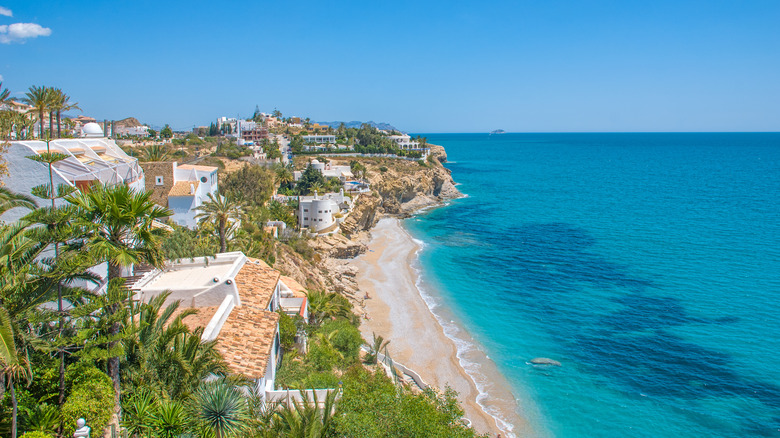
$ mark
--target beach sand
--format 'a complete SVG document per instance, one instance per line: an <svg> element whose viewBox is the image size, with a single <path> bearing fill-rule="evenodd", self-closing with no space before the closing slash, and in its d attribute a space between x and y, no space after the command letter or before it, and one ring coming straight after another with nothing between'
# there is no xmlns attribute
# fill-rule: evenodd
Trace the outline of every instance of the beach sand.
<svg viewBox="0 0 780 438"><path fill-rule="evenodd" d="M361 293L366 292L371 297L365 301L365 309L370 317L360 325L365 339L371 341L373 332L390 340L388 350L392 358L417 372L426 383L442 389L448 385L457 391L467 417L478 432L488 433L493 437L500 433L502 437L529 435L528 424L517 412L517 403L509 388L508 384L492 362L480 351L470 351L462 354L463 358L478 366L476 378L489 396L481 396L481 402L485 408L476 403L480 393L474 381L461 365L457 355L458 351L455 342L445 335L444 329L431 312L416 286L417 272L412 268L419 246L402 227L398 219L384 218L372 229L368 252L358 257L350 263L359 269L357 278ZM500 428L495 419L486 410L499 416L513 429L511 434L506 425Z"/></svg>

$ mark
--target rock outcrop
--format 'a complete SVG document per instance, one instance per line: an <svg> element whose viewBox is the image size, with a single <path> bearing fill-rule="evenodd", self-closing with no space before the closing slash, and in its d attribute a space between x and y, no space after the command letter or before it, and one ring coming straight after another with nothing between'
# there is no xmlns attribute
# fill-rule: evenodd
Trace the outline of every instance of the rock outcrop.
<svg viewBox="0 0 780 438"><path fill-rule="evenodd" d="M549 358L539 357L540 358L535 358L530 360L530 363L536 365L562 366L560 362Z"/></svg>
<svg viewBox="0 0 780 438"><path fill-rule="evenodd" d="M447 162L447 156L446 151L443 146L435 145L429 145L430 149L430 155L436 160L440 162L438 163L443 163Z"/></svg>
<svg viewBox="0 0 780 438"><path fill-rule="evenodd" d="M447 158L443 147L431 144L431 154L428 160L419 162L415 161L382 158L363 161L368 170L368 177L372 190L381 197L381 213L405 217L417 210L440 204L444 201L462 196L456 187L449 170L441 165Z"/></svg>
<svg viewBox="0 0 780 438"><path fill-rule="evenodd" d="M380 210L382 203L382 199L379 195L372 193L360 195L352 211L340 226L343 233L348 237L352 236L363 231L369 231L376 223L380 217Z"/></svg>
<svg viewBox="0 0 780 438"><path fill-rule="evenodd" d="M341 234L333 234L335 235L322 236L318 237L310 242L310 246L322 257L340 259L348 259L353 258L367 251L367 246L357 239L353 240Z"/></svg>

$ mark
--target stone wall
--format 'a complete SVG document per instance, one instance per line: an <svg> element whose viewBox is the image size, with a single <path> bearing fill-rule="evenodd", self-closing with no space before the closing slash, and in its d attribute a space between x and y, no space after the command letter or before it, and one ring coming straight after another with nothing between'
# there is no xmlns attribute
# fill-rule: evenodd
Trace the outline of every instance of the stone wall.
<svg viewBox="0 0 780 438"><path fill-rule="evenodd" d="M174 184L174 173L173 168L174 162L141 162L140 165L143 168L145 176L145 186L146 190L152 193L151 199L156 203L164 207L168 207L168 194ZM157 180L160 175L163 179L163 184L157 186Z"/></svg>

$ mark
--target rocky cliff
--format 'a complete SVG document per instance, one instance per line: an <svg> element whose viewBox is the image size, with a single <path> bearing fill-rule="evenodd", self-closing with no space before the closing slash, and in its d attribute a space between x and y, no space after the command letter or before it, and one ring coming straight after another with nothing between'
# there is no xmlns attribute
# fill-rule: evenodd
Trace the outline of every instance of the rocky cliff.
<svg viewBox="0 0 780 438"><path fill-rule="evenodd" d="M441 165L448 159L443 147L431 144L431 154L426 161L415 161L386 158L366 158L358 160L367 168L367 178L371 184L373 198L368 199L364 196L359 200L354 223L347 223L345 228L350 231L356 228L366 230L372 226L381 214L387 214L405 217L422 208L438 205L446 200L463 196L456 187L448 169Z"/></svg>

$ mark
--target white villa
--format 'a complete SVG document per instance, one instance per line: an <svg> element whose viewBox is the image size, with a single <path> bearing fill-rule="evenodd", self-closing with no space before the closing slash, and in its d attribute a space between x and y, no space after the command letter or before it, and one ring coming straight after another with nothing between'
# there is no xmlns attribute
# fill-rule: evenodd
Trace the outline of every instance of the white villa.
<svg viewBox="0 0 780 438"><path fill-rule="evenodd" d="M350 166L346 165L333 165L329 163L323 163L316 159L315 159L310 162L310 166L322 173L325 178L335 177L340 179L343 183L350 179L354 178ZM302 171L294 171L294 176L295 182L299 180L302 174Z"/></svg>
<svg viewBox="0 0 780 438"><path fill-rule="evenodd" d="M53 164L53 172L54 186L65 184L81 189L96 183L111 184L124 184L136 190L143 190L145 186L145 179L143 170L140 166L137 159L126 154L114 141L102 137L102 132L97 124L89 123L84 126L85 137L77 139L62 139L50 140L49 151L67 155L65 159ZM47 145L45 141L33 140L11 142L3 157L8 164L8 176L3 179L6 187L13 192L29 195L33 187L49 183L48 165L32 160L28 157L47 152ZM24 213L21 209L12 209L2 216L4 221L17 221ZM59 204L65 202L58 199Z"/></svg>
<svg viewBox="0 0 780 438"><path fill-rule="evenodd" d="M338 221L335 216L338 212L344 214L352 209L352 199L344 195L344 191L342 188L339 193L328 193L321 196L315 192L315 196L300 196L297 215L300 228L310 228L317 232L328 232L336 230Z"/></svg>
<svg viewBox="0 0 780 438"><path fill-rule="evenodd" d="M128 285L135 294L135 299L145 301L166 291L170 292L166 305L177 300L181 301L180 311L190 308L198 309L198 313L184 318L183 322L191 328L204 327L202 339L206 341L217 340L216 348L222 355L231 372L242 375L252 380L267 401L275 398L274 383L281 353L278 309L288 314L308 318L308 303L303 287L289 277L284 277L261 260L249 258L240 252L220 253L213 257L200 257L190 260L169 263L164 270L153 270L133 279Z"/></svg>
<svg viewBox="0 0 780 438"><path fill-rule="evenodd" d="M179 165L175 162L143 162L142 166L146 176L145 190L152 192L152 198L155 202L172 210L174 214L169 218L176 224L190 228L194 228L197 224L196 216L201 205L208 200L208 195L216 196L218 192L218 167L185 164Z"/></svg>
<svg viewBox="0 0 780 438"><path fill-rule="evenodd" d="M321 135L317 134L315 135L308 135L302 136L304 143L325 144L336 144L336 135Z"/></svg>
<svg viewBox="0 0 780 438"><path fill-rule="evenodd" d="M407 134L402 134L400 135L391 135L387 137L399 146L400 149L408 151L419 152L422 156L423 159L426 158L431 149L427 148L420 147L420 143L414 140Z"/></svg>

